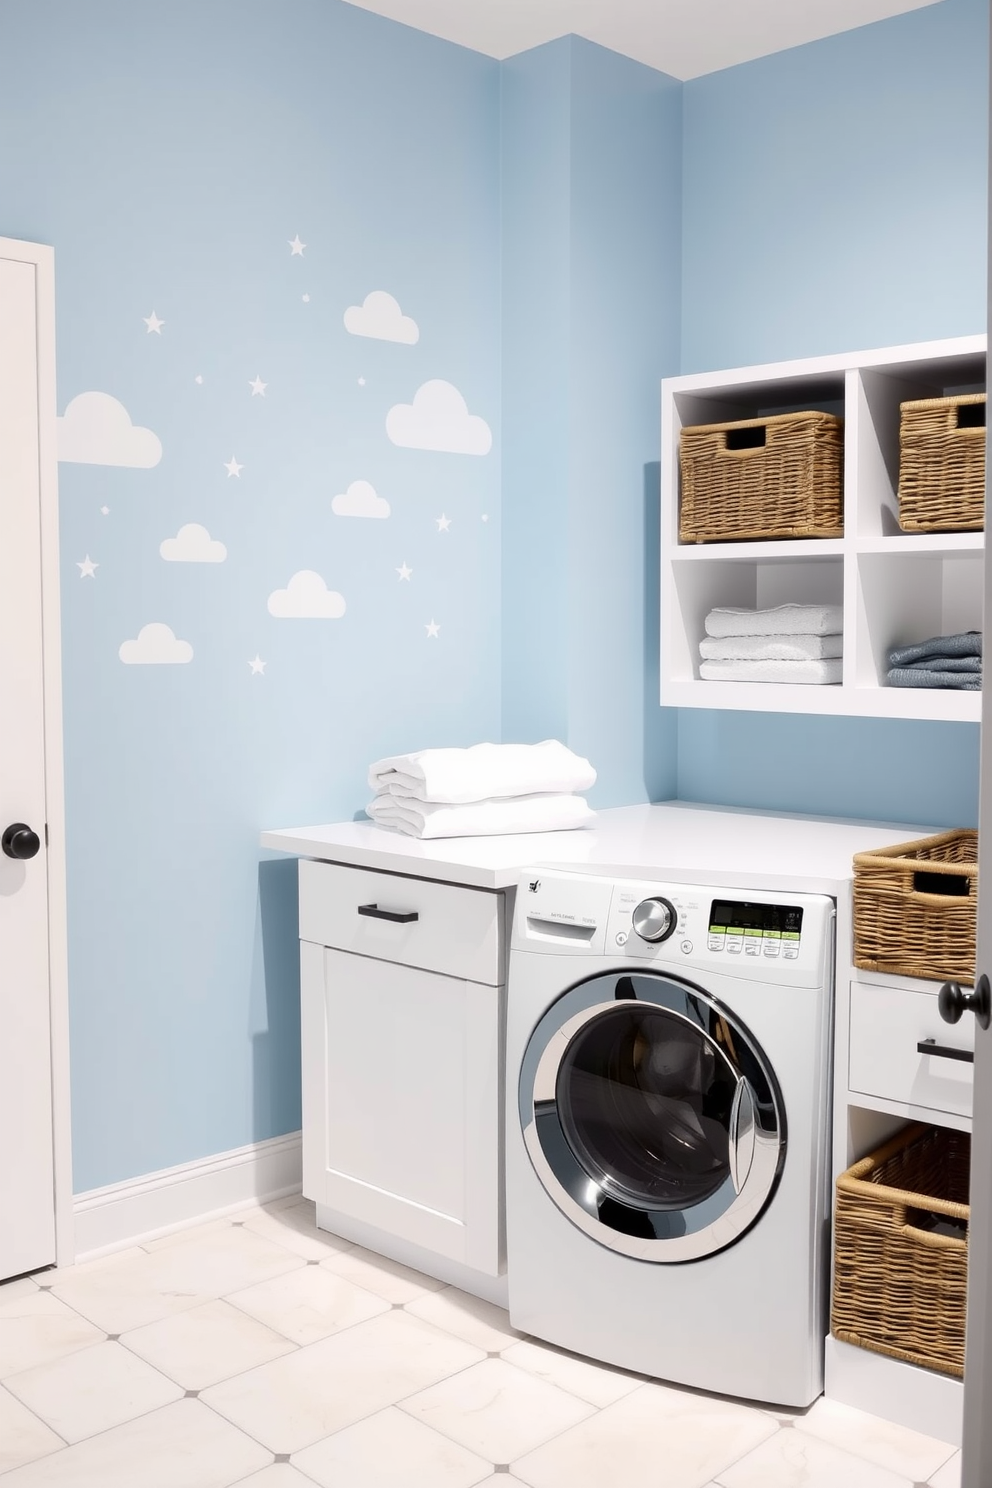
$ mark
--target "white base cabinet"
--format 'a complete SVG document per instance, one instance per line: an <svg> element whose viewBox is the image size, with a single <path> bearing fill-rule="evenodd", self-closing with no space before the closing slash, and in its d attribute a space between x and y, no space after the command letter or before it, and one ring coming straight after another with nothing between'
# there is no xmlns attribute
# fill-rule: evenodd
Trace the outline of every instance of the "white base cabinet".
<svg viewBox="0 0 992 1488"><path fill-rule="evenodd" d="M323 863L300 863L303 1090L303 1192L318 1205L431 1254L494 1278L502 1271L501 1176L501 1062L503 894Z"/></svg>
<svg viewBox="0 0 992 1488"><path fill-rule="evenodd" d="M974 1020L951 1027L942 1022L936 1006L940 982L865 971L841 966L837 979L834 1106L834 1178L912 1120L970 1132L974 1068L966 1059L974 1048ZM941 1440L961 1445L963 1386L959 1379L848 1344L829 1335L826 1341L825 1396Z"/></svg>

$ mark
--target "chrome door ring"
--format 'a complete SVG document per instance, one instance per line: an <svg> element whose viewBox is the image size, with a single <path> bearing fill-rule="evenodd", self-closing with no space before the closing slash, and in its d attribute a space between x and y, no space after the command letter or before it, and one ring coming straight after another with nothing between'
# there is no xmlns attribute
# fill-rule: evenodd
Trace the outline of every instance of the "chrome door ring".
<svg viewBox="0 0 992 1488"><path fill-rule="evenodd" d="M786 1151L785 1114L779 1087L754 1038L731 1011L700 988L667 975L640 973L606 973L581 983L562 995L543 1016L529 1039L521 1069L519 1103L523 1137L530 1161L550 1198L570 1221L602 1246L640 1260L668 1263L689 1261L712 1255L738 1240L757 1220L777 1187ZM728 1174L713 1194L684 1210L656 1209L629 1202L622 1188L589 1173L570 1144L558 1106L557 1079L567 1052L583 1029L630 1002L657 1008L689 1026L716 1054L737 1081L728 1122ZM562 1022L567 1003L605 982L630 984L632 993L587 1003ZM707 1026L713 1017L724 1027L726 1043L716 1042ZM537 1052L537 1064L525 1090L527 1067Z"/></svg>

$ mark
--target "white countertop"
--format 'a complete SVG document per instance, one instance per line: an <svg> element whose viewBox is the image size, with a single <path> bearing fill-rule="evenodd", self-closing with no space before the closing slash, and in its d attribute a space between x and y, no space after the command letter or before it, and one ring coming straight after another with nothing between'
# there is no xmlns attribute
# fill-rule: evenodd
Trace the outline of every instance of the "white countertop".
<svg viewBox="0 0 992 1488"><path fill-rule="evenodd" d="M937 833L940 828L743 810L677 801L600 810L595 827L554 833L423 841L358 821L262 832L262 847L305 857L495 890L516 884L521 871L536 865L618 877L663 878L701 883L728 880L744 888L776 888L786 883L796 892L836 893L838 885L851 878L853 853Z"/></svg>

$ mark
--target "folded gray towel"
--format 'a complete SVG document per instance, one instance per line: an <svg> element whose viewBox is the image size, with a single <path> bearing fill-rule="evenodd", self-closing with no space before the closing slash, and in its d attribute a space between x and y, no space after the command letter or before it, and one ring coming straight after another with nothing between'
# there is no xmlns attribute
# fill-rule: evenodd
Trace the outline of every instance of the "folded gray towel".
<svg viewBox="0 0 992 1488"><path fill-rule="evenodd" d="M941 672L974 673L980 673L982 669L982 658L978 656L955 656L939 655L904 664L909 670L927 670Z"/></svg>
<svg viewBox="0 0 992 1488"><path fill-rule="evenodd" d="M894 648L889 654L889 665L895 669L927 658L973 656L980 657L982 653L982 631L970 631L944 636L937 636L915 644Z"/></svg>
<svg viewBox="0 0 992 1488"><path fill-rule="evenodd" d="M890 686L938 689L950 689L976 691L981 691L981 674L970 672L954 672L907 668L891 668L886 675Z"/></svg>

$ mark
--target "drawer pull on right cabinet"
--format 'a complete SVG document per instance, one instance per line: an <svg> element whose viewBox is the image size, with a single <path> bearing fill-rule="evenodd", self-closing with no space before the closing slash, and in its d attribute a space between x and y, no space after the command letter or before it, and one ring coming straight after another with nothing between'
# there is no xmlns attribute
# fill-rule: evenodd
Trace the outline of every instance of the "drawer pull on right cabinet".
<svg viewBox="0 0 992 1488"><path fill-rule="evenodd" d="M415 911L402 912L380 909L376 903L358 905L358 915L365 916L402 924L415 922L419 920L419 912Z"/></svg>
<svg viewBox="0 0 992 1488"><path fill-rule="evenodd" d="M917 1049L919 1053L933 1056L937 1056L970 1063L974 1063L974 1054L970 1051L946 1046L938 1045L934 1039L926 1039L918 1042Z"/></svg>

